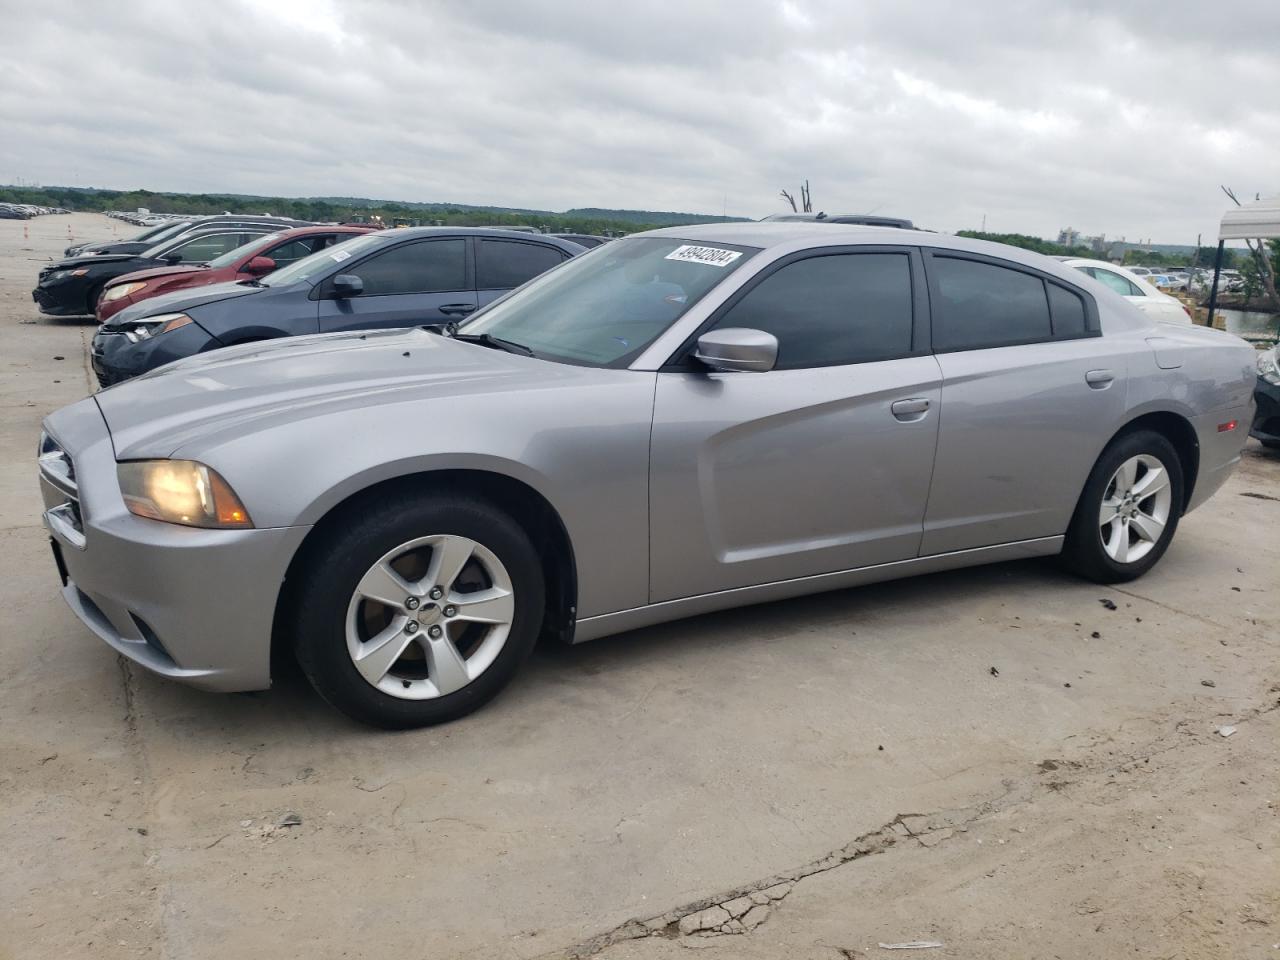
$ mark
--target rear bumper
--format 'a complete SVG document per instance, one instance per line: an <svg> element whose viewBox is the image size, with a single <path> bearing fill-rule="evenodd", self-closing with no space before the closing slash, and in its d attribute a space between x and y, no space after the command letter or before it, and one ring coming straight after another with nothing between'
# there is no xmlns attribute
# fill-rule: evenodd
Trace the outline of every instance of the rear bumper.
<svg viewBox="0 0 1280 960"><path fill-rule="evenodd" d="M1259 377L1254 394L1254 398L1257 408L1250 430L1250 436L1267 443L1280 444L1280 385L1271 384Z"/></svg>
<svg viewBox="0 0 1280 960"><path fill-rule="evenodd" d="M1247 404L1217 411L1194 418L1192 422L1199 444L1199 467L1196 480L1186 512L1194 509L1209 499L1229 478L1239 462L1248 437L1246 426L1254 416L1254 404L1251 398ZM1230 430L1220 430L1219 427L1235 420L1236 426Z"/></svg>
<svg viewBox="0 0 1280 960"><path fill-rule="evenodd" d="M94 402L90 399L51 416L45 428L69 453L73 463L80 530L72 529L60 508L69 500L65 489L41 476L46 523L67 579L61 593L79 620L114 650L152 672L210 691L260 690L270 685L270 648L276 601L288 564L310 528L290 527L250 530L202 530L147 520L127 513L115 477L116 465L108 433Z"/></svg>

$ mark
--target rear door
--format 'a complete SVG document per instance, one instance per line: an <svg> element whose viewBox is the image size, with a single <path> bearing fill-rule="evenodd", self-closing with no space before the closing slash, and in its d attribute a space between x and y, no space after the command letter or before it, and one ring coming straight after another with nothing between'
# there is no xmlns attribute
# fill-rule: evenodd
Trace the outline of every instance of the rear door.
<svg viewBox="0 0 1280 960"><path fill-rule="evenodd" d="M1122 359L1109 355L1093 298L1075 286L1016 263L954 251L926 251L932 310L932 342L942 373L942 416L921 553L929 555L1064 534L1088 473L1124 409L1125 371Z"/></svg>
<svg viewBox="0 0 1280 960"><path fill-rule="evenodd" d="M529 240L475 238L476 285L478 306L482 306L569 258L569 254L552 245Z"/></svg>
<svg viewBox="0 0 1280 960"><path fill-rule="evenodd" d="M318 291L320 332L356 329L437 325L460 319L476 309L476 296L471 286L466 239L455 237L409 241L375 253L342 269L339 273L358 276L363 284L363 292L357 296L338 299L333 296L332 276L321 283Z"/></svg>
<svg viewBox="0 0 1280 960"><path fill-rule="evenodd" d="M761 273L712 317L706 328L744 327L771 332L780 341L777 366L766 373L714 372L683 358L658 374L651 447L651 598L653 602L912 558L918 553L938 427L939 369L926 344L927 295L919 251L895 247L836 247L789 257Z"/></svg>

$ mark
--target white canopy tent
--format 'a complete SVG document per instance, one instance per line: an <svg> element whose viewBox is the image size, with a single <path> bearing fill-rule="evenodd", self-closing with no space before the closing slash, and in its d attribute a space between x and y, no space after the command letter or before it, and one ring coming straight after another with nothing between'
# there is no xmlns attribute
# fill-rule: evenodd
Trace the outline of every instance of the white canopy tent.
<svg viewBox="0 0 1280 960"><path fill-rule="evenodd" d="M1207 324L1212 327L1216 308L1218 287L1226 240L1280 238L1280 195L1240 205L1226 212L1221 221L1218 247L1210 296Z"/></svg>

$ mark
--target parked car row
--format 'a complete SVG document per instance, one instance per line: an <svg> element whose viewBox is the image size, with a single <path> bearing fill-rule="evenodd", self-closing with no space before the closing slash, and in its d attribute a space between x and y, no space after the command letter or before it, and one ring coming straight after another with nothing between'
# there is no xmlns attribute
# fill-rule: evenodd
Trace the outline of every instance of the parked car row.
<svg viewBox="0 0 1280 960"><path fill-rule="evenodd" d="M265 689L280 656L292 653L324 699L361 721L400 728L455 719L486 703L510 682L540 636L576 642L712 610L1012 558L1060 554L1069 570L1102 583L1133 580L1158 563L1183 517L1222 486L1241 456L1258 372L1253 348L1221 330L1158 323L1096 272L1006 246L915 230L778 222L683 226L626 237L588 251L557 238L499 230L405 229L355 236L260 277L160 295L118 311L94 341L94 366L112 376L182 359L59 411L46 420L38 454L45 514L66 603L115 652L163 676L217 691Z"/></svg>
<svg viewBox="0 0 1280 960"><path fill-rule="evenodd" d="M283 337L357 329L443 325L460 320L505 293L584 250L582 246L555 237L484 228L404 228L373 233L358 228L314 227L255 238L203 267L177 274L163 269L125 275L107 286L99 304L100 326L92 344L92 364L102 386L114 384L180 358L226 346ZM315 252L294 258L307 245ZM203 283L205 275L224 282ZM293 261L278 266L276 256Z"/></svg>
<svg viewBox="0 0 1280 960"><path fill-rule="evenodd" d="M0 202L0 219L30 219L37 216L55 214L64 214L70 212L62 208L27 204Z"/></svg>

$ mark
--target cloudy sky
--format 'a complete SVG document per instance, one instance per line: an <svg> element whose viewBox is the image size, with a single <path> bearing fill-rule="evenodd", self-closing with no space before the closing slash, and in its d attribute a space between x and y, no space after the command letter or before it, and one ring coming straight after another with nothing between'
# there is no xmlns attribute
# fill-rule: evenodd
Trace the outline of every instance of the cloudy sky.
<svg viewBox="0 0 1280 960"><path fill-rule="evenodd" d="M809 178L817 210L898 214L941 230L979 227L1054 236L1060 227L1180 244L1212 234L1225 203L1220 182L1244 195L1280 193L1280 1L1240 0L1217 6L1174 0L1028 0L1024 2L740 0L624 3L572 0L280 0L210 3L0 0L0 181L300 196L346 195L559 209L598 206L761 216L784 209L777 191Z"/></svg>

